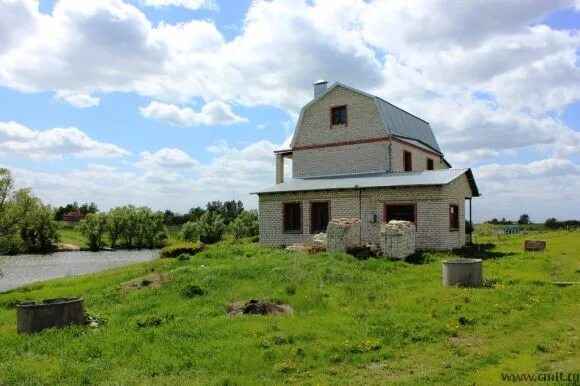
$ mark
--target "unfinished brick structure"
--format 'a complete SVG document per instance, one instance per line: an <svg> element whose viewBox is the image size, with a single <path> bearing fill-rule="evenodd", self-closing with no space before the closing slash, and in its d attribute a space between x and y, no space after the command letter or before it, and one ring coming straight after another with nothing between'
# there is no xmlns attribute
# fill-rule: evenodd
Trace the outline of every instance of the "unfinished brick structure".
<svg viewBox="0 0 580 386"><path fill-rule="evenodd" d="M360 243L380 244L380 224L392 220L409 220L416 226L416 249L447 250L465 245L465 201L479 195L471 169L451 169L439 147L428 123L377 97L338 83L327 89L325 82L316 82L315 87L315 98L302 109L290 149L276 151L276 185L259 192L260 242L265 245L285 245L311 242L313 234L326 231L330 220L338 218L360 218ZM284 182L284 158L292 159L292 178Z"/></svg>

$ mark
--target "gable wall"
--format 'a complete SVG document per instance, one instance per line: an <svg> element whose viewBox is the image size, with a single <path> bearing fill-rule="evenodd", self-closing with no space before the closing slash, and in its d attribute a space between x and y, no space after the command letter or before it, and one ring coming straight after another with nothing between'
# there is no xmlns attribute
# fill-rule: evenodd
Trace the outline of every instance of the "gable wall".
<svg viewBox="0 0 580 386"><path fill-rule="evenodd" d="M302 119L295 135L293 159L293 176L298 177L387 171L387 160L388 148L384 140L387 136L379 111L373 98L363 95L340 86L339 85L303 111ZM330 126L330 111L333 106L347 105L347 125ZM355 142L354 144L330 147L323 147L331 144L344 143ZM314 146L319 148L307 149Z"/></svg>

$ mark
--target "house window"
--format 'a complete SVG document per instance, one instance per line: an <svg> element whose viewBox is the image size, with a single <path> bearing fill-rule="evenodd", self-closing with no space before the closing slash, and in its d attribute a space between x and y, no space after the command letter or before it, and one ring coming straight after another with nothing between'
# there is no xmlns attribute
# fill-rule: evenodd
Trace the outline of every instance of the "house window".
<svg viewBox="0 0 580 386"><path fill-rule="evenodd" d="M427 158L427 170L434 170L434 163L433 159L429 158Z"/></svg>
<svg viewBox="0 0 580 386"><path fill-rule="evenodd" d="M404 161L404 171L412 171L412 153L408 151L404 151L403 155Z"/></svg>
<svg viewBox="0 0 580 386"><path fill-rule="evenodd" d="M301 233L302 229L302 223L301 204L298 202L294 202L290 203L283 203L283 231L289 233Z"/></svg>
<svg viewBox="0 0 580 386"><path fill-rule="evenodd" d="M344 106L340 106L334 107L331 108L331 126L338 125L347 125L347 107L345 104Z"/></svg>
<svg viewBox="0 0 580 386"><path fill-rule="evenodd" d="M310 232L315 233L326 232L329 220L330 213L329 208L330 207L329 202L311 202L310 223Z"/></svg>
<svg viewBox="0 0 580 386"><path fill-rule="evenodd" d="M384 218L387 223L392 220L398 220L409 221L415 223L416 221L416 208L415 204L386 204Z"/></svg>
<svg viewBox="0 0 580 386"><path fill-rule="evenodd" d="M449 226L451 231L455 231L459 230L459 209L458 205L453 204L449 204Z"/></svg>

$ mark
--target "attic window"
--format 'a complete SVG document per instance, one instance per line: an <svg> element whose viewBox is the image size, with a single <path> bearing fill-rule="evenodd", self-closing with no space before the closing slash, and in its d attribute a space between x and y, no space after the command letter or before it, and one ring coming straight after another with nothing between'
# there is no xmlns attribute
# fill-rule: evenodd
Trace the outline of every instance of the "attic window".
<svg viewBox="0 0 580 386"><path fill-rule="evenodd" d="M433 159L429 158L427 158L427 170L434 170L434 163Z"/></svg>
<svg viewBox="0 0 580 386"><path fill-rule="evenodd" d="M404 151L403 156L404 160L404 170L405 172L410 171L412 171L412 153L408 151Z"/></svg>
<svg viewBox="0 0 580 386"><path fill-rule="evenodd" d="M340 106L332 107L331 110L331 126L338 125L343 125L347 126L347 107L345 104L344 106Z"/></svg>

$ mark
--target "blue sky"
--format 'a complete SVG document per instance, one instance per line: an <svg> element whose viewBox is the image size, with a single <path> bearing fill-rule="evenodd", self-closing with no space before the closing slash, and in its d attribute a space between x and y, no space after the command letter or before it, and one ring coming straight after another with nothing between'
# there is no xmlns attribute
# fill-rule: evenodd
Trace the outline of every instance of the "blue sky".
<svg viewBox="0 0 580 386"><path fill-rule="evenodd" d="M248 194L274 183L273 150L289 143L300 107L311 99L313 80L339 81L380 96L431 122L442 149L454 167L472 167L484 196L474 202L476 221L494 217L514 218L525 212L539 222L550 216L580 219L580 33L580 3L576 0L507 2L475 0L467 8L441 0L397 2L383 1L302 1L112 0L93 1L83 0L0 0L0 70L0 165L11 169L19 186L30 186L39 197L54 206L73 201L95 201L103 209L128 203L183 211L211 200L241 199L249 207L256 207L256 197Z"/></svg>

